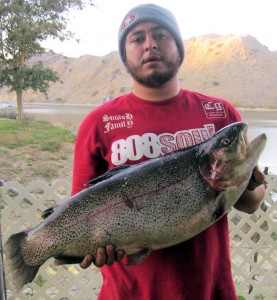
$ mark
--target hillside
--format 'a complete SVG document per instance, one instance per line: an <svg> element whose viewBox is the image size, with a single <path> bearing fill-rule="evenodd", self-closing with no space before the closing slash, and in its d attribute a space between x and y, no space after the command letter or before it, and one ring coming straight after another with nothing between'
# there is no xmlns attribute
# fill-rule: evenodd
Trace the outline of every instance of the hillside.
<svg viewBox="0 0 277 300"><path fill-rule="evenodd" d="M229 36L209 35L190 39L185 41L186 55L185 60L179 72L180 83L182 87L198 91L203 93L225 98L240 106L277 108L277 51L271 51L253 37L248 35L244 36L228 35ZM32 61L41 60L49 67L58 72L61 81L51 85L48 101L42 94L35 94L29 91L24 97L25 102L42 102L49 101L55 103L66 103L99 104L132 89L132 82L120 60L116 51L101 57L89 55L84 55L78 58L71 58L56 54L45 54L41 57L35 57ZM16 97L12 94L8 94L6 89L0 89L0 103Z"/></svg>
<svg viewBox="0 0 277 300"><path fill-rule="evenodd" d="M223 36L211 35L189 40L186 44L187 54L186 59L180 73L180 77L182 79L182 86L205 93L223 97L233 101L243 106L277 107L277 88L276 84L277 74L277 51L273 52L261 44L254 38L250 36Z"/></svg>

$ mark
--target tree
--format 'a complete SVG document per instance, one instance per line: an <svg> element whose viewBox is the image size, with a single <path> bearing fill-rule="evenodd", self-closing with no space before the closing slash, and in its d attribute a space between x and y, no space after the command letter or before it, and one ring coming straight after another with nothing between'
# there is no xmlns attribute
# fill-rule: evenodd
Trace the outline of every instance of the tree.
<svg viewBox="0 0 277 300"><path fill-rule="evenodd" d="M42 62L37 62L33 64L28 63L31 57L45 53L46 49L41 46L41 42L51 37L62 41L74 37L73 33L66 30L69 20L68 15L69 9L78 9L82 10L86 5L94 5L92 0L0 0L0 88L5 86L9 87L10 91L16 93L18 113L18 118L22 120L22 100L23 92L29 89L42 92L46 95L49 88L49 81L55 82L59 79L58 74L50 69L43 66Z"/></svg>

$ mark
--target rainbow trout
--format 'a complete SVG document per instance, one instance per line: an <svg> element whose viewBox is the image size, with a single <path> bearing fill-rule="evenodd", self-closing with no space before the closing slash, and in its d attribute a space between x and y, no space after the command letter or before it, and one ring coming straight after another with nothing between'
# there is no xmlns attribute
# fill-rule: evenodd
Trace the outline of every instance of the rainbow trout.
<svg viewBox="0 0 277 300"><path fill-rule="evenodd" d="M266 143L266 134L260 135L247 145L244 137L247 130L247 124L243 122L238 122L221 129L211 139L192 147L175 151L165 156L153 159L136 165L117 167L105 173L101 176L89 182L91 186L70 198L63 203L46 210L42 215L44 219L40 224L33 228L11 235L5 245L5 252L13 277L13 282L16 288L20 289L27 283L32 281L43 263L53 256L59 264L76 262L89 253L95 254L97 247L112 244L118 249L124 249L128 257L128 265L136 264L144 260L152 250L159 249L175 245L189 239L206 229L224 215L230 207L234 205L247 186L253 170Z"/></svg>

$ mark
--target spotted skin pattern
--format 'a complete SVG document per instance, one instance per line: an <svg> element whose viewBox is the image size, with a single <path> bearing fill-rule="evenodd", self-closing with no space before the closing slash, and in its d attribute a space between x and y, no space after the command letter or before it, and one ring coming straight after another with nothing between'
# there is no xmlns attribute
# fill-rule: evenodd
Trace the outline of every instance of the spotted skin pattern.
<svg viewBox="0 0 277 300"><path fill-rule="evenodd" d="M164 248L178 244L196 235L207 228L226 213L237 200L245 189L259 157L265 146L266 137L263 133L247 146L244 140L243 136L247 129L247 123L239 122L228 126L219 131L209 140L195 146L173 152L163 157L157 158L132 166L118 167L89 182L90 186L61 204L48 209L42 214L44 221L35 227L28 230L14 234L8 240L5 246L5 253L13 274L13 282L16 288L20 289L27 283L33 280L40 266L51 257L56 257L58 264L69 263L75 263L89 253L95 255L97 247L112 244L118 249L124 249L127 255L129 265L140 263L147 257L152 250Z"/></svg>

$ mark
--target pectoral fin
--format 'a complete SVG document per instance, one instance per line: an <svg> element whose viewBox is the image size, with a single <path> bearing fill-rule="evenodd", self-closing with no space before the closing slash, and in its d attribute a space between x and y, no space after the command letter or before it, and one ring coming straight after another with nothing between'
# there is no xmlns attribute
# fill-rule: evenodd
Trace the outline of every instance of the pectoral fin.
<svg viewBox="0 0 277 300"><path fill-rule="evenodd" d="M222 193L219 193L216 199L215 204L213 215L212 214L211 220L214 221L218 220L221 216L223 216L226 210L225 211L226 203L225 192L220 192Z"/></svg>
<svg viewBox="0 0 277 300"><path fill-rule="evenodd" d="M213 214L211 218L212 221L215 221L222 217L236 202L239 198L245 189L247 184L247 182L238 187L234 186L230 186L223 191L219 193L217 197L216 197L214 210Z"/></svg>

